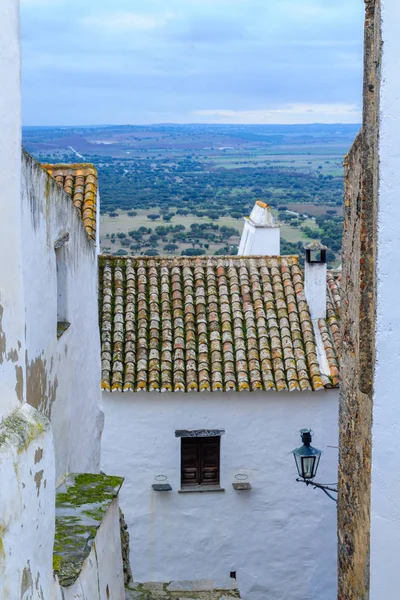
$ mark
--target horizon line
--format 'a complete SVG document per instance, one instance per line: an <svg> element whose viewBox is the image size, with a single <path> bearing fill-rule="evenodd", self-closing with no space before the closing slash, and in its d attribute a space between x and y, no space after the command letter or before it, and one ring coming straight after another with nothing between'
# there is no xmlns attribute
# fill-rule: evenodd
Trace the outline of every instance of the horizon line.
<svg viewBox="0 0 400 600"><path fill-rule="evenodd" d="M22 128L73 128L80 127L84 128L89 127L146 127L169 126L208 126L212 125L232 127L233 126L247 126L251 127L258 126L291 127L302 126L306 127L319 126L333 126L354 125L361 126L363 123L356 121L351 123L338 121L329 123L320 122L310 123L229 123L207 122L203 123L195 122L189 122L185 123L173 122L146 123L144 124L126 123L122 124L114 123L92 124L56 125L29 125L23 124Z"/></svg>

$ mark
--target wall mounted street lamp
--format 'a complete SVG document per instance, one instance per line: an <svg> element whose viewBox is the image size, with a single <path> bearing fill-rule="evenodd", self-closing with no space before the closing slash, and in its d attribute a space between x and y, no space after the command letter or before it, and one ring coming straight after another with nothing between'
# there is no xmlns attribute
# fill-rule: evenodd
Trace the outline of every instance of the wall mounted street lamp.
<svg viewBox="0 0 400 600"><path fill-rule="evenodd" d="M309 429L301 429L300 434L303 444L304 445L292 451L294 456L299 476L296 481L305 483L307 486L311 485L315 488L321 489L329 498L335 501L338 500L328 492L338 493L337 484L332 484L336 487L332 487L331 484L324 484L318 483L313 480L317 473L322 451L319 450L311 446L312 436L313 432Z"/></svg>

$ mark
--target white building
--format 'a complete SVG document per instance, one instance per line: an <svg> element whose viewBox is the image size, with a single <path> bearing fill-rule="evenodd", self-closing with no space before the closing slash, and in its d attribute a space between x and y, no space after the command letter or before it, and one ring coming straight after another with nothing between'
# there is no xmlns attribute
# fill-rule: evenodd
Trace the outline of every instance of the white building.
<svg viewBox="0 0 400 600"><path fill-rule="evenodd" d="M84 178L81 210L77 211L70 198L47 172L26 153L21 153L19 1L3 0L0 5L0 78L2 82L0 101L0 489L0 599L43 600L122 600L124 583L117 495L122 482L121 478L111 478L99 474L100 442L103 420L100 404L100 344L97 322L97 257L95 237L83 222L85 201L96 199L97 178L88 186ZM82 514L82 504L87 508L94 503L98 512L90 519ZM73 185L76 192L78 178L73 177ZM95 221L96 205L90 209Z"/></svg>
<svg viewBox="0 0 400 600"><path fill-rule="evenodd" d="M323 248L308 249L307 284L296 256L283 257L275 256L148 258L100 257L100 303L103 404L105 423L102 445L102 470L118 470L125 478L120 500L131 534L131 561L134 578L139 581L236 577L241 591L247 599L334 600L336 596L336 506L327 497L296 482L296 471L291 451L299 443L299 429L311 426L315 432L315 445L324 451L319 477L326 482L337 481L337 458L338 365L336 348L340 307L337 274L329 273L327 282ZM258 203L257 212L268 208ZM268 230L275 237L277 228Z"/></svg>
<svg viewBox="0 0 400 600"><path fill-rule="evenodd" d="M98 192L96 171L89 165L40 165L21 150L20 62L18 1L6 0L0 6L0 75L5 87L0 98L0 250L0 534L0 581L2 599L36 600L124 600L124 582L118 507L121 478L99 475L103 415L99 407L101 378L106 416L102 470L127 477L122 499L133 542L133 566L136 579L162 581L235 577L247 598L278 598L333 600L336 588L334 504L296 483L291 449L298 444L298 430L308 424L316 430L316 444L326 451L320 475L334 480L336 471L338 361L335 348L338 309L335 276L327 288L312 264L307 275L315 280L312 288L326 300L327 313L313 314L311 298L305 298L302 272L296 257L253 257L154 259L100 258L101 351L97 317Z"/></svg>
<svg viewBox="0 0 400 600"><path fill-rule="evenodd" d="M269 205L258 200L255 205L249 217L244 218L244 227L238 251L238 255L257 255L276 256L280 255L280 226L275 220Z"/></svg>

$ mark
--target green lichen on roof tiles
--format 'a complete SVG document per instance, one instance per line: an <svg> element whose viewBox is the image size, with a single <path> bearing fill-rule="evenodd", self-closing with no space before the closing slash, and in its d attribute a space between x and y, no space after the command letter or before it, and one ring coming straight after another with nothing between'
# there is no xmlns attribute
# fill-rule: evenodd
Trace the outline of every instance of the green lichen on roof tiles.
<svg viewBox="0 0 400 600"><path fill-rule="evenodd" d="M69 474L56 491L56 528L53 559L53 568L59 579L61 585L65 587L72 585L78 577L82 569L83 563L89 554L98 529L111 503L117 496L124 478L99 474Z"/></svg>
<svg viewBox="0 0 400 600"><path fill-rule="evenodd" d="M337 316L340 317L341 303L341 298L340 294L342 273L341 270L329 270L327 273L328 297Z"/></svg>
<svg viewBox="0 0 400 600"><path fill-rule="evenodd" d="M318 323L326 354L330 370L330 378L333 386L339 385L339 361L341 345L341 333L340 329L341 307L341 298L340 294L341 284L341 277L342 275L340 270L332 270L327 272L327 314L326 319L320 319Z"/></svg>
<svg viewBox="0 0 400 600"><path fill-rule="evenodd" d="M320 390L334 382L321 375L310 314L304 291L303 274L297 256L260 257L125 257L101 256L99 260L99 305L102 351L102 389L109 391L240 391L274 390L279 391Z"/></svg>
<svg viewBox="0 0 400 600"><path fill-rule="evenodd" d="M79 213L89 237L94 241L96 237L96 225L98 178L97 170L93 164L85 163L80 164L43 164L42 166L57 182L71 198Z"/></svg>

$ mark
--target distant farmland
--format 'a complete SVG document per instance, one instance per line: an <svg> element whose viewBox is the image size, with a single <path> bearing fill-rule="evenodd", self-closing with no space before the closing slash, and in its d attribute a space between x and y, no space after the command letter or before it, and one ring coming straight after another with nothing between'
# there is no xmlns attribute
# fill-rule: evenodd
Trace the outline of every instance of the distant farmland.
<svg viewBox="0 0 400 600"><path fill-rule="evenodd" d="M283 251L299 252L303 242L310 238L323 239L332 250L330 263L339 262L342 223L343 179L343 159L359 129L357 125L262 126L177 125L127 126L55 128L25 128L23 134L26 149L43 162L94 162L99 172L101 199L101 247L112 253L147 254L188 252L194 254L235 253L243 223L242 219L259 197L271 204L282 222Z"/></svg>

